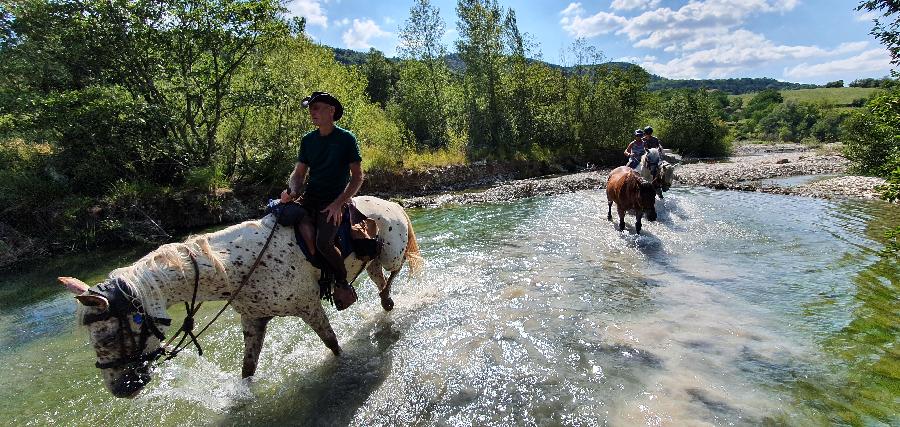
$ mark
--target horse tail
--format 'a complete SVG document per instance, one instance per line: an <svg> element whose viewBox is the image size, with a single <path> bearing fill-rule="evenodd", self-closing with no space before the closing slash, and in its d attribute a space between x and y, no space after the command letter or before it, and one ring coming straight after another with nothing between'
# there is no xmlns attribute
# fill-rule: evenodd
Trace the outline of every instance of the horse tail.
<svg viewBox="0 0 900 427"><path fill-rule="evenodd" d="M410 270L410 276L421 276L424 269L425 262L423 257L421 256L414 230L412 226L412 223L407 213L404 211L407 220L408 238L406 249L406 257Z"/></svg>

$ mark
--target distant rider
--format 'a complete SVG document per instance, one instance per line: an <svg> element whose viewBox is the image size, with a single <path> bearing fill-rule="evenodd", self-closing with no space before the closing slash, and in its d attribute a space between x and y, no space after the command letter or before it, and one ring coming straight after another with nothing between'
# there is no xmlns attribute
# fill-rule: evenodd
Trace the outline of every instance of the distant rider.
<svg viewBox="0 0 900 427"><path fill-rule="evenodd" d="M643 130L643 139L646 149L654 148L658 148L662 156L663 148L659 139L653 136L653 128L650 126L646 126Z"/></svg>
<svg viewBox="0 0 900 427"><path fill-rule="evenodd" d="M624 153L629 159L627 166L634 169L640 164L640 160L644 153L646 148L645 142L642 138L644 134L642 130L638 129L633 133L634 140L629 143Z"/></svg>

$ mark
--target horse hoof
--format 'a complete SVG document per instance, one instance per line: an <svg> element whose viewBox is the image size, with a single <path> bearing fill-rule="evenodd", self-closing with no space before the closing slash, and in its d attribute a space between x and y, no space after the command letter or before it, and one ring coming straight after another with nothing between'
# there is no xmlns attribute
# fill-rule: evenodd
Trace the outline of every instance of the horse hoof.
<svg viewBox="0 0 900 427"><path fill-rule="evenodd" d="M385 298L381 298L381 304L385 311L390 311L394 308L394 304L393 300L389 297Z"/></svg>

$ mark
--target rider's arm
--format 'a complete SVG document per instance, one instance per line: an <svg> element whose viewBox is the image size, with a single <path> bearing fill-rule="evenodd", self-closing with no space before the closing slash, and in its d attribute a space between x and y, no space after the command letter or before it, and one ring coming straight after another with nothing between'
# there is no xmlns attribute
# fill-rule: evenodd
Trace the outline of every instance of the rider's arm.
<svg viewBox="0 0 900 427"><path fill-rule="evenodd" d="M627 156L631 156L632 152L631 151L631 149L634 143L633 141L629 143L624 153Z"/></svg>
<svg viewBox="0 0 900 427"><path fill-rule="evenodd" d="M294 171L292 172L288 181L289 189L285 190L281 196L281 201L287 203L299 197L302 193L307 172L308 166L302 162L297 162Z"/></svg>
<svg viewBox="0 0 900 427"><path fill-rule="evenodd" d="M328 221L337 225L341 217L341 209L345 203L349 201L357 192L361 187L363 180L363 174L360 161L350 163L350 168L351 178L344 191L330 204L321 212L325 213Z"/></svg>
<svg viewBox="0 0 900 427"><path fill-rule="evenodd" d="M362 184L364 175L361 166L361 162L355 162L350 164L350 170L351 178L345 189L342 193L336 200L341 205L342 205L351 199L359 190Z"/></svg>

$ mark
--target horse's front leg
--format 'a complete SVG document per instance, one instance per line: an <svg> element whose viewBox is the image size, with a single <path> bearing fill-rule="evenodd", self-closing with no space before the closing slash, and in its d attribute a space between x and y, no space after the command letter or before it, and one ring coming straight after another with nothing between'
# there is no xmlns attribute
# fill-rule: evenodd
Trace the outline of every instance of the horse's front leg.
<svg viewBox="0 0 900 427"><path fill-rule="evenodd" d="M389 279L386 280L383 274L383 269L381 264L377 259L370 262L366 268L369 276L379 289L379 295L382 307L387 311L391 311L395 304L390 296L391 283L397 272L392 271Z"/></svg>
<svg viewBox="0 0 900 427"><path fill-rule="evenodd" d="M342 351L338 343L335 332L333 330L322 306L318 301L313 301L311 305L312 311L301 313L300 316L316 333L327 347L332 351L335 356L339 356Z"/></svg>
<svg viewBox="0 0 900 427"><path fill-rule="evenodd" d="M642 214L643 214L642 210L638 209L637 211L636 209L636 227L635 225L636 230L636 234L640 234L641 226L641 222Z"/></svg>
<svg viewBox="0 0 900 427"><path fill-rule="evenodd" d="M624 219L626 214L626 209L622 206L617 204L617 210L619 218L619 231L621 231L625 229L625 223Z"/></svg>
<svg viewBox="0 0 900 427"><path fill-rule="evenodd" d="M273 317L254 318L252 319L241 316L241 320L244 338L244 355L242 371L242 378L252 377L255 373L266 332L266 326Z"/></svg>

